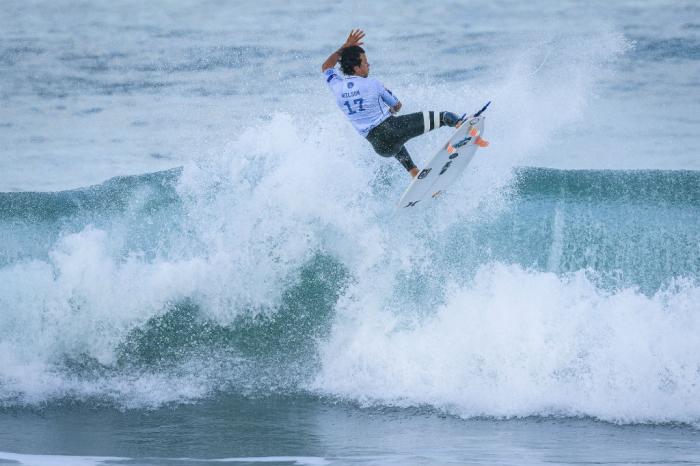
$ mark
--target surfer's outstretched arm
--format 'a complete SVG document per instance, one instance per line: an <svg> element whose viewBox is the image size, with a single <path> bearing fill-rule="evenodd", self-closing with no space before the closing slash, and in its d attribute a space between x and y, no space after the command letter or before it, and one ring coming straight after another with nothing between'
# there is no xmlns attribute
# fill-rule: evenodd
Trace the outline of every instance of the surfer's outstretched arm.
<svg viewBox="0 0 700 466"><path fill-rule="evenodd" d="M344 48L355 45L359 46L363 44L362 40L365 36L365 34L362 30L358 29L353 29L350 33L344 44L337 50L330 55L322 65L322 72L324 72L328 69L333 68L337 64L340 59L341 53Z"/></svg>

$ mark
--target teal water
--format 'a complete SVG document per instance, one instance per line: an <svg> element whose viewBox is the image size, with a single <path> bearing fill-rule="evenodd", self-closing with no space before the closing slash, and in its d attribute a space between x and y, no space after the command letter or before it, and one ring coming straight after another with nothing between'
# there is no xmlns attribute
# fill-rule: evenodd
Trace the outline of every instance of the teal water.
<svg viewBox="0 0 700 466"><path fill-rule="evenodd" d="M461 243L458 257L449 257L453 251L435 260L445 263L453 262L462 274L487 261L514 263L533 270L567 273L587 269L606 276L612 287L639 287L649 294L657 291L675 279L697 277L700 272L700 251L698 217L700 206L700 175L695 171L658 171L562 170L539 168L527 168L516 171L515 182L507 193L511 198L505 211L475 222L464 221L451 226L452 241ZM90 188L52 193L0 193L0 217L7 239L0 247L0 264L7 265L20 259L47 257L50 249L61 236L82 231L86 226L123 231L122 257L135 250L150 257L171 253L175 238L189 235L182 201L176 189L181 169L133 177L120 177Z"/></svg>
<svg viewBox="0 0 700 466"><path fill-rule="evenodd" d="M259 399L221 397L197 405L127 413L116 410L96 410L89 406L73 405L5 415L0 420L0 432L13 435L3 445L14 452L33 452L40 443L43 451L60 452L61 455L43 456L0 452L0 464L115 464L138 465L270 464L282 466L298 464L356 465L363 464L405 464L428 465L468 464L588 464L593 450L599 464L694 464L699 461L698 432L679 425L654 426L650 425L621 426L584 419L463 420L422 409L393 409L371 410L299 397L292 398L278 397Z"/></svg>

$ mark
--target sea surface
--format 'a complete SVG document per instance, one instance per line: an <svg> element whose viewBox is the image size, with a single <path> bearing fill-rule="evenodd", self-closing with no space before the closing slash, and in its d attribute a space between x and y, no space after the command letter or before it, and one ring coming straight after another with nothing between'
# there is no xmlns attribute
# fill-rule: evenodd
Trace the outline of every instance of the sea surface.
<svg viewBox="0 0 700 466"><path fill-rule="evenodd" d="M0 465L209 465L700 464L700 3L692 0L405 2L48 1L4 0L0 12ZM425 110L474 111L490 100L484 135L492 145L480 151L458 184L428 207L397 212L396 203L410 179L396 161L378 157L337 109L319 67L355 27L363 28L371 72L401 99L404 113ZM406 144L419 166L430 158L450 132L442 128Z"/></svg>

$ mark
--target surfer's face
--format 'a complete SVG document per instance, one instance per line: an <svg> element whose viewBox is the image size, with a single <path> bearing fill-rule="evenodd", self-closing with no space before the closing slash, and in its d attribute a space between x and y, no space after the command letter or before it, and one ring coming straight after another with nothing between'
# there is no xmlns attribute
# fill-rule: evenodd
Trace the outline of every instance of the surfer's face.
<svg viewBox="0 0 700 466"><path fill-rule="evenodd" d="M355 66L354 69L355 73L354 73L356 76L367 77L369 73L369 68L370 66L368 62L365 54L363 53L364 54L360 54L360 60L361 62L359 66Z"/></svg>

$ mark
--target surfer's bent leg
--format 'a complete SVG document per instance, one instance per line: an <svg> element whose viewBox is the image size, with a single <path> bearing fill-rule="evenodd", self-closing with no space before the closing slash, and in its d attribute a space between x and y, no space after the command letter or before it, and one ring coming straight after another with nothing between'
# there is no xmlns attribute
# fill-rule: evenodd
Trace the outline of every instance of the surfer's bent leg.
<svg viewBox="0 0 700 466"><path fill-rule="evenodd" d="M447 112L426 111L409 114L396 117L392 116L370 131L367 138L377 153L384 157L394 156L409 171L416 167L404 145L409 140L429 131L445 125L443 118Z"/></svg>
<svg viewBox="0 0 700 466"><path fill-rule="evenodd" d="M413 169L417 168L410 156L404 145L400 150L395 156L395 157L409 173Z"/></svg>

